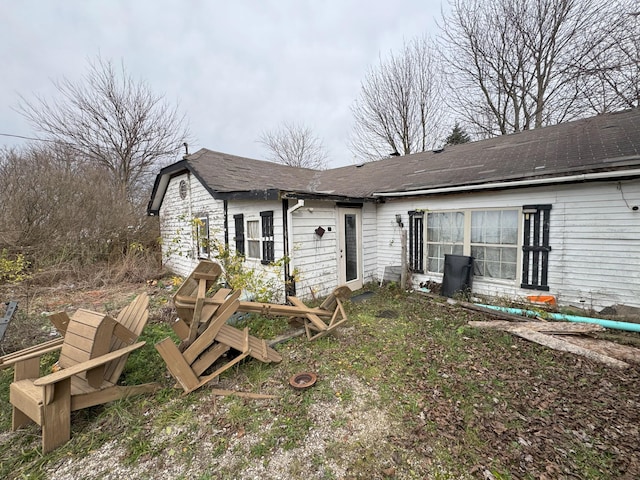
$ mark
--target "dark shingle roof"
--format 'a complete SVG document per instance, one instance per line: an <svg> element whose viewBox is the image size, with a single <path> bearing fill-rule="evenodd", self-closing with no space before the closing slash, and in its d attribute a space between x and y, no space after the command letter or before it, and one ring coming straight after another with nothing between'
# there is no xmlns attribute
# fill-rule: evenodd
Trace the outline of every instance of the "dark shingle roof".
<svg viewBox="0 0 640 480"><path fill-rule="evenodd" d="M369 198L375 193L392 192L403 192L469 185L491 184L499 182L571 175L627 169L631 167L640 167L640 108L621 112L605 114L585 119L464 144L447 147L439 153L429 151L405 156L387 158L374 162L321 171L286 166L202 149L184 160L162 170L157 177L148 212L157 213L170 175L179 171L190 170L202 181L212 194L229 194L233 192L249 192L253 193L271 191L356 198Z"/></svg>
<svg viewBox="0 0 640 480"><path fill-rule="evenodd" d="M323 172L319 188L331 186L336 192L349 193L355 196L367 196L377 192L397 192L463 185L468 185L586 173L598 171L616 170L640 165L640 108L617 113L605 114L590 118L459 145L449 146L439 153L429 151L405 156L391 158L364 164L360 167L350 166Z"/></svg>
<svg viewBox="0 0 640 480"><path fill-rule="evenodd" d="M245 158L204 149L202 149L187 158L192 168L211 190L222 193L231 192L266 190L305 190L313 177L317 172L313 170L293 167L266 161Z"/></svg>

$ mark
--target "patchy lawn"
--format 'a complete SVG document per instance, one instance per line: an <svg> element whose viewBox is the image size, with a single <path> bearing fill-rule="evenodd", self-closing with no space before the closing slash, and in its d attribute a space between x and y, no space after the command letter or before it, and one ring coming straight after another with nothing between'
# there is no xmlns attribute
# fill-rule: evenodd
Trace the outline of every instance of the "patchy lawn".
<svg viewBox="0 0 640 480"><path fill-rule="evenodd" d="M0 346L7 352L25 346L49 334L42 312L86 307L115 313L142 290L150 292L152 315L143 337L149 344L131 356L122 380L130 384L159 380L165 387L156 394L124 400L72 414L72 441L48 455L41 455L39 430L36 426L11 433L8 394L11 371L0 371L0 478L110 479L133 478L166 479L424 479L588 479L640 477L640 375L635 367L624 370L612 369L580 357L553 351L503 332L472 329L466 322L488 318L439 299L373 286L374 295L363 301L347 303L348 322L333 335L309 342L302 336L276 346L284 359L279 365L263 364L255 360L244 361L224 374L216 387L279 396L274 400L257 400L214 396L205 388L186 396L175 388L152 344L169 334L171 288L125 285L110 291L80 291L72 287L30 292L27 313L26 298L20 298L21 308ZM270 339L291 329L286 320L253 317L245 320L254 334ZM317 373L318 383L305 391L294 391L287 382L293 374L308 371ZM637 341L637 334L623 334L619 338Z"/></svg>

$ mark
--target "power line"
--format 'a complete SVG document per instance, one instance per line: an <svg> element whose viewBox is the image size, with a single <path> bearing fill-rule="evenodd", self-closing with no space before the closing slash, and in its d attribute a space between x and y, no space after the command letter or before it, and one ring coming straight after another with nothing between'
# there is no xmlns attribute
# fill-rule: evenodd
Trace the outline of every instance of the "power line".
<svg viewBox="0 0 640 480"><path fill-rule="evenodd" d="M28 140L32 140L50 142L56 142L53 140L43 139L39 138L29 137L20 135L4 133L0 133L0 136L11 137L24 139Z"/></svg>

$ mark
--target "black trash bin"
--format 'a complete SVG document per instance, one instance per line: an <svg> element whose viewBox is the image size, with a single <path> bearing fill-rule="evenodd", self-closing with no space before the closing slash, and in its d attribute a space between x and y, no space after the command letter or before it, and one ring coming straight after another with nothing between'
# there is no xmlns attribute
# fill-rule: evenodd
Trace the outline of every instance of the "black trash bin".
<svg viewBox="0 0 640 480"><path fill-rule="evenodd" d="M451 297L457 293L468 293L471 291L473 276L473 257L461 255L445 254L444 269L444 273L441 291L441 295Z"/></svg>

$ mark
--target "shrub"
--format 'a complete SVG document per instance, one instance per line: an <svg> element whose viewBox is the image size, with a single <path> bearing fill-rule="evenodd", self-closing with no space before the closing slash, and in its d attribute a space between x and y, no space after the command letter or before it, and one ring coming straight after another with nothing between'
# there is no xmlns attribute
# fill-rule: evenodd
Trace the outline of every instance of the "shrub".
<svg viewBox="0 0 640 480"><path fill-rule="evenodd" d="M5 283L10 283L19 282L25 280L28 276L27 268L29 266L23 254L19 253L12 257L5 248L0 251L0 284Z"/></svg>

